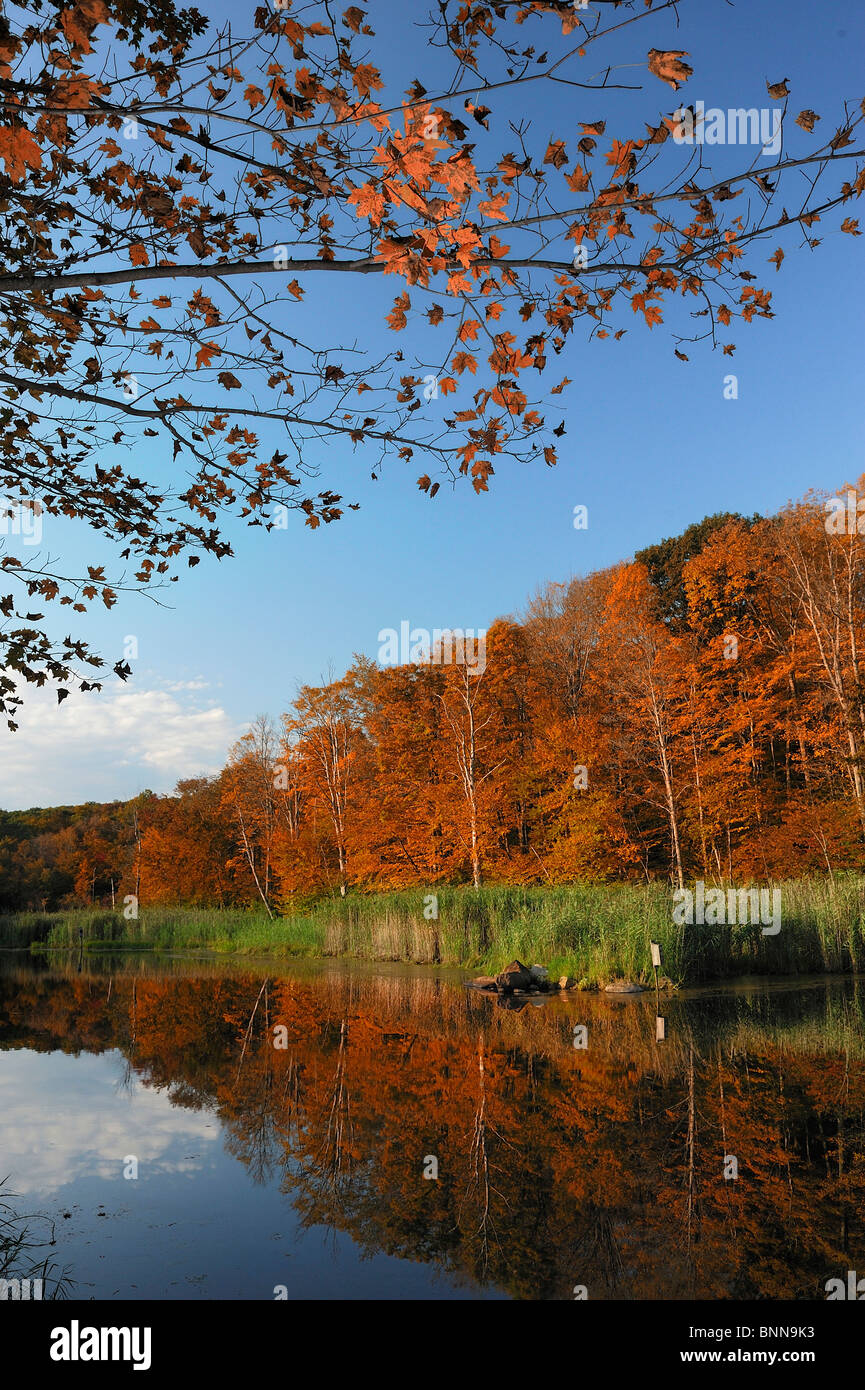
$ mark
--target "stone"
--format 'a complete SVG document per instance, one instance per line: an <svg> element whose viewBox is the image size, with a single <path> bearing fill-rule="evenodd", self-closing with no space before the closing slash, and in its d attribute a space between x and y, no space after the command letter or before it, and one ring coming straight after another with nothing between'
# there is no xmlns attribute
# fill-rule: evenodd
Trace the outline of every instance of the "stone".
<svg viewBox="0 0 865 1390"><path fill-rule="evenodd" d="M529 973L532 979L533 984L543 989L549 985L549 973L546 967L537 964L533 964L529 969Z"/></svg>
<svg viewBox="0 0 865 1390"><path fill-rule="evenodd" d="M540 1000L532 1000L529 996L512 993L498 993L496 997L496 1007L518 1012L524 1009L531 1003L544 1002Z"/></svg>
<svg viewBox="0 0 865 1390"><path fill-rule="evenodd" d="M559 979L558 984L559 990L564 990L573 989L577 983L574 978L567 975L562 975Z"/></svg>
<svg viewBox="0 0 865 1390"><path fill-rule="evenodd" d="M631 994L644 992L641 985L632 981L622 980L617 980L610 983L605 986L605 992L621 994Z"/></svg>
<svg viewBox="0 0 865 1390"><path fill-rule="evenodd" d="M466 987L480 990L495 991L497 987L495 978L488 976L480 976L471 981L466 982Z"/></svg>
<svg viewBox="0 0 865 1390"><path fill-rule="evenodd" d="M530 971L520 961L515 959L495 979L496 986L501 993L511 993L515 990L527 991L532 983L532 977Z"/></svg>

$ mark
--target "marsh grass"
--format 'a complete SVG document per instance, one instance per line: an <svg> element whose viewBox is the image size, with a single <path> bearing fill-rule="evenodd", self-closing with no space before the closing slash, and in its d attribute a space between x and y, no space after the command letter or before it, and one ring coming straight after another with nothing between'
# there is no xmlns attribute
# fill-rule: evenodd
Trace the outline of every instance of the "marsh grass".
<svg viewBox="0 0 865 1390"><path fill-rule="evenodd" d="M26 1280L41 1280L44 1286L42 1298L59 1299L67 1297L73 1284L65 1270L59 1271L56 1263L47 1252L56 1245L54 1220L47 1215L18 1212L10 1200L15 1196L6 1189L7 1178L0 1180L0 1281Z"/></svg>
<svg viewBox="0 0 865 1390"><path fill-rule="evenodd" d="M97 909L55 913L20 913L0 918L0 945L96 950L122 948L292 956L332 956L451 965L496 972L513 957L546 965L551 975L568 974L592 984L620 977L651 982L649 942L661 944L662 973L680 984L752 974L844 972L865 968L865 877L849 874L780 882L782 910L780 933L766 937L759 925L675 926L672 917L672 891L667 884L618 885L585 883L555 887L487 886L481 889L442 887L434 893L421 889L323 899L271 921L260 911L145 907L136 921L126 921L120 913Z"/></svg>

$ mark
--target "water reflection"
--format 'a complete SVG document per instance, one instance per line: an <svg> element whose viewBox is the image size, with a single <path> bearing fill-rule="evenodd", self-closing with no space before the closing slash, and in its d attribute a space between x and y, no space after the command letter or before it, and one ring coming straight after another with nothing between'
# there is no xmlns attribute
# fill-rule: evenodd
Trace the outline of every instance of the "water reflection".
<svg viewBox="0 0 865 1390"><path fill-rule="evenodd" d="M0 1045L38 1069L39 1054L62 1053L67 1070L62 1169L97 1179L102 1165L140 1148L153 1193L181 1180L229 1235L223 1255L178 1221L188 1281L201 1263L210 1281L201 1296L228 1296L229 1263L250 1297L272 1297L273 1269L253 1240L238 1254L241 1232L286 1225L321 1257L303 1263L304 1296L392 1296L395 1261L416 1272L415 1296L500 1295L531 1299L569 1299L580 1284L592 1299L722 1298L823 1299L825 1280L865 1266L865 1142L865 1038L862 985L854 979L719 990L690 997L601 997L583 994L512 1012L458 985L458 977L414 969L300 965L274 975L257 968L146 959L38 963L9 954L0 968ZM114 1057L136 1103L136 1121L107 1109L99 1143L93 1138L93 1115L101 1111L95 1058ZM3 1090L9 1056L0 1062L5 1142L34 1123L23 1095ZM235 1163L219 1177L214 1148L219 1137ZM340 1252L341 1283L326 1272L324 1250ZM46 1089L34 1071L29 1104L45 1107ZM50 1177L33 1169L34 1194L49 1191ZM273 1200L254 1217L257 1190Z"/></svg>

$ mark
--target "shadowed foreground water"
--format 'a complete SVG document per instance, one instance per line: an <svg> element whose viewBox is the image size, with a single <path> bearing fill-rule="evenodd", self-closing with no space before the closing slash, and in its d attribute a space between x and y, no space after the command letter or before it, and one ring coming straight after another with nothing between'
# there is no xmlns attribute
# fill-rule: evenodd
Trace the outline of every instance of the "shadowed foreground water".
<svg viewBox="0 0 865 1390"><path fill-rule="evenodd" d="M469 1298L573 1299L579 1287L592 1299L724 1298L825 1299L825 1281L865 1269L865 986L855 979L744 985L661 999L667 1039L656 1042L656 999L574 995L513 1011L461 988L458 973L347 963L268 965L133 958L42 960L0 951L0 1178L8 1174L6 1201L55 1234L50 1259L70 1277L72 1299L240 1299ZM585 1048L573 1046L578 1026L587 1028Z"/></svg>

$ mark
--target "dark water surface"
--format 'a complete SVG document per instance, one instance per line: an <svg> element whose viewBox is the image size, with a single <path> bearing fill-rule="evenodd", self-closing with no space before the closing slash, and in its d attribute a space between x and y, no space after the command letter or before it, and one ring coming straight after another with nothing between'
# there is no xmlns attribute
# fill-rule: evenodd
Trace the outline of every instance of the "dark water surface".
<svg viewBox="0 0 865 1390"><path fill-rule="evenodd" d="M274 1299L276 1289L291 1298L470 1298L573 1299L579 1286L593 1299L722 1298L825 1299L825 1281L865 1269L865 981L835 979L742 985L662 998L667 1038L656 1042L656 999L574 995L513 1011L460 987L461 973L355 963L267 965L143 957L42 959L0 951L0 1179L0 1198L43 1247L76 1299ZM587 1027L587 1047L574 1047L576 1026Z"/></svg>

